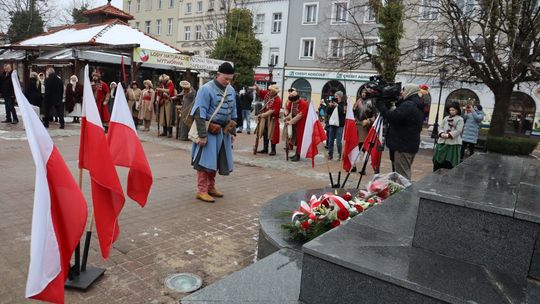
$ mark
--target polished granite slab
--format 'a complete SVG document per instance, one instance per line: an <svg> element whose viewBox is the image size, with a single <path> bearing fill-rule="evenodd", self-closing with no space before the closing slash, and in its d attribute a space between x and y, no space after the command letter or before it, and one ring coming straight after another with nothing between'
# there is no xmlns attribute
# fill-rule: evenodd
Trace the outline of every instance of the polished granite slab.
<svg viewBox="0 0 540 304"><path fill-rule="evenodd" d="M240 271L236 272L213 284L201 290L183 298L180 303L185 304L216 303L223 304L227 303L234 304L253 303L298 304L301 274L302 255L299 251L283 249L275 253Z"/></svg>

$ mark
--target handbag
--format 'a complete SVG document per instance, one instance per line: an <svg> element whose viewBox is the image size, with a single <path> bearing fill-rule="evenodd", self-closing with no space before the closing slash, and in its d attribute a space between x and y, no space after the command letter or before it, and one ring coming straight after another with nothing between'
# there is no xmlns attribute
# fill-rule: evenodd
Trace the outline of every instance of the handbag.
<svg viewBox="0 0 540 304"><path fill-rule="evenodd" d="M199 136L197 128L197 123L193 122L188 133L188 138L193 142L197 144L199 143ZM205 121L205 127L207 131L209 126L209 125L221 107L224 101L227 94L227 88L226 88L221 99L221 100L216 109L213 113L209 121Z"/></svg>
<svg viewBox="0 0 540 304"><path fill-rule="evenodd" d="M332 126L338 126L339 128L339 118L338 111L339 113L338 107L335 107L334 111L333 111L331 116L329 120L329 125Z"/></svg>

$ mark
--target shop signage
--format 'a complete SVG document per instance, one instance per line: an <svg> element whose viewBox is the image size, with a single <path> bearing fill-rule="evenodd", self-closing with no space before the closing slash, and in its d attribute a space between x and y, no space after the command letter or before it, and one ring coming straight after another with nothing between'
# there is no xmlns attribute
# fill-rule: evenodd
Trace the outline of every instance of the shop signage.
<svg viewBox="0 0 540 304"><path fill-rule="evenodd" d="M285 70L285 77L301 78L324 79L340 80L353 81L369 81L369 77L374 75L363 74L350 72L335 72L313 71Z"/></svg>
<svg viewBox="0 0 540 304"><path fill-rule="evenodd" d="M213 71L217 71L219 66L226 61L194 56L165 52L156 51L142 48L135 48L132 61L137 62L173 66L184 69L188 68L196 70Z"/></svg>
<svg viewBox="0 0 540 304"><path fill-rule="evenodd" d="M268 82L270 81L270 75L268 74L261 73L257 73L255 74L254 75L254 79L255 81Z"/></svg>

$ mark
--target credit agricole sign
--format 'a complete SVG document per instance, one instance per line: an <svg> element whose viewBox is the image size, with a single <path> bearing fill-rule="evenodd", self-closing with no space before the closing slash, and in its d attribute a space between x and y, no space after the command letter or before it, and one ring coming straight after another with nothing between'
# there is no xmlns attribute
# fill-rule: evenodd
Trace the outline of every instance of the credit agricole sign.
<svg viewBox="0 0 540 304"><path fill-rule="evenodd" d="M140 48L134 49L133 60L135 62L173 66L186 69L188 68L198 70L213 71L217 71L218 67L226 61L181 54L157 51Z"/></svg>
<svg viewBox="0 0 540 304"><path fill-rule="evenodd" d="M285 75L286 77L301 78L324 79L340 80L355 81L369 81L369 77L373 75L348 72L333 72L311 71L287 70L286 69Z"/></svg>

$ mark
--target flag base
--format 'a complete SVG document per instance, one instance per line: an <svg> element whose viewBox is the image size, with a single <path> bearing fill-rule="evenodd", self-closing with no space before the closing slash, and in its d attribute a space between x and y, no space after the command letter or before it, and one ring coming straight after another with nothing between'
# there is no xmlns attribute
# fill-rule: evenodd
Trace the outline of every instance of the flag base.
<svg viewBox="0 0 540 304"><path fill-rule="evenodd" d="M80 290L85 291L100 277L104 274L105 270L104 268L87 267L86 271L82 272L77 276L74 277L73 280L66 280L65 287Z"/></svg>

